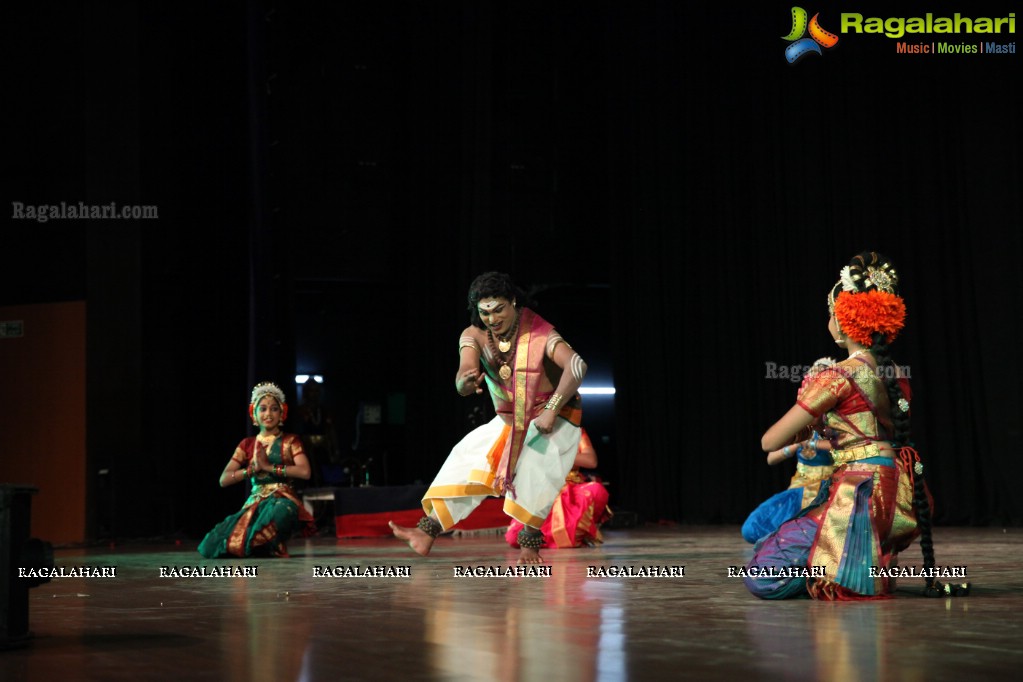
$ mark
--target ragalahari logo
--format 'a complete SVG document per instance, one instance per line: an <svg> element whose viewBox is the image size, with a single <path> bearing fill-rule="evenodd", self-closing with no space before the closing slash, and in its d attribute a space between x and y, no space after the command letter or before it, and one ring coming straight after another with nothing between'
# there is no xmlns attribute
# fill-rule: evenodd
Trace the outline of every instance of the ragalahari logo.
<svg viewBox="0 0 1023 682"><path fill-rule="evenodd" d="M821 47L832 48L838 43L838 36L822 28L818 22L819 12L807 21L808 14L802 7L792 7L792 28L789 34L783 38L791 43L785 50L786 59L790 64L794 64L809 54L814 53L822 55ZM808 32L810 37L803 37Z"/></svg>

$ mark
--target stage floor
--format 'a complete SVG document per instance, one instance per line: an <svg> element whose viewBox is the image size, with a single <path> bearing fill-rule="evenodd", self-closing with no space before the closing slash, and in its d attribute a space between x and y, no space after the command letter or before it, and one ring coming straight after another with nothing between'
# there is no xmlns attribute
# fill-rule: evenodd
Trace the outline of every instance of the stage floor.
<svg viewBox="0 0 1023 682"><path fill-rule="evenodd" d="M768 602L751 597L740 578L728 577L729 566L743 566L751 551L735 527L677 526L608 531L602 547L545 551L551 577L455 576L456 569L498 572L513 564L517 554L497 534L439 538L430 557L418 558L396 539L344 540L321 538L291 543L292 559L204 560L190 547L127 546L114 549L57 550L57 566L116 566L116 578L60 578L30 590L30 624L35 636L26 647L0 652L0 678L6 681L199 679L280 682L287 680L649 680L670 679L943 680L1016 678L1023 664L1023 529L939 528L935 534L937 564L966 567L974 591L968 598L926 599L917 596L922 580L901 580L897 598L875 602L820 603L807 600ZM656 568L659 573L684 565L684 577L588 577L589 571L627 566ZM187 568L258 567L256 577L180 577ZM407 576L343 577L313 577L321 568L352 567ZM901 556L902 567L921 565L917 545ZM161 566L178 573L179 577L160 577Z"/></svg>

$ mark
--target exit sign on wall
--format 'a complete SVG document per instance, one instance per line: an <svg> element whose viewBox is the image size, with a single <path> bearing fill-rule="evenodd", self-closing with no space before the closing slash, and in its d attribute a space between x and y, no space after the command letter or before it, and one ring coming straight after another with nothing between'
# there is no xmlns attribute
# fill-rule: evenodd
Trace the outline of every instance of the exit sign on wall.
<svg viewBox="0 0 1023 682"><path fill-rule="evenodd" d="M15 338L23 336L24 324L22 320L11 320L9 321L0 321L0 338Z"/></svg>

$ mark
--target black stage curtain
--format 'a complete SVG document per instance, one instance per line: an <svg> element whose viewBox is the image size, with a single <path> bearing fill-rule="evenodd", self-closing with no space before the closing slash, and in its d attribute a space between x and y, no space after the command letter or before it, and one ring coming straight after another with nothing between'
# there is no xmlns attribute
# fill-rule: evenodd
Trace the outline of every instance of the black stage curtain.
<svg viewBox="0 0 1023 682"><path fill-rule="evenodd" d="M909 314L906 330L892 348L895 360L912 368L914 442L926 463L939 523L1020 523L1023 509L1005 465L1019 435L1019 369L1011 351L1019 335L1020 263L1020 96L1009 84L1019 62L992 58L914 60L849 36L834 52L790 66L780 59L785 16L778 7L748 13L731 31L749 40L706 40L692 29L715 24L718 11L658 2L643 9L614 4L608 14L609 157L614 281L615 373L623 503L635 505L647 518L699 522L740 522L756 503L783 487L791 470L767 471L758 438L794 401L797 383L767 378L767 365L805 365L836 351L827 332L826 293L849 258L863 249L881 250L898 263Z"/></svg>
<svg viewBox="0 0 1023 682"><path fill-rule="evenodd" d="M461 3L277 7L270 24L275 95L271 115L282 220L304 235L297 267L300 347L308 324L343 344L335 375L345 391L383 401L392 390L407 397L406 420L390 466L397 483L428 480L467 425L474 405L451 393L456 333L465 325L464 292L471 277L486 269L506 270L539 292L540 308L585 355L608 353L617 391L612 424L600 424L603 473L612 481L613 504L651 521L737 523L761 500L785 486L791 470L764 465L758 437L793 403L797 382L768 378L769 367L801 366L835 352L826 330L825 294L850 256L864 249L882 250L899 264L910 317L893 357L911 369L914 387L914 442L927 463L940 523L1019 523L1023 514L999 466L1018 433L1017 369L1008 348L1018 333L1019 280L1012 271L1023 252L1018 229L1020 194L1019 94L1007 86L1017 62L949 58L925 63L894 54L894 43L847 37L836 51L789 66L782 55L792 7L774 4L723 17L717 8L665 3Z"/></svg>
<svg viewBox="0 0 1023 682"><path fill-rule="evenodd" d="M1023 504L1010 490L1019 426L1021 375L1011 351L1020 335L1020 103L1018 55L899 55L891 38L844 34L838 47L789 66L782 56L791 22L791 3L729 9L674 2L276 2L251 0L205 8L169 3L19 8L11 43L19 64L11 159L21 168L10 199L33 203L128 201L160 205L158 223L14 224L12 253L24 253L2 275L5 304L86 297L90 309L89 397L130 408L94 406L89 418L91 462L118 469L117 494L102 504L100 534L143 535L182 529L197 535L240 504L240 491L218 494L215 478L246 429L245 403L251 382L321 368L348 427L360 402L385 404L387 479L392 485L428 481L486 401L455 396L456 339L467 322L464 293L474 275L490 269L510 271L593 367L592 382L614 374L614 410L588 399L586 412L616 509L637 512L647 521L733 524L786 483L791 470L764 465L758 437L792 404L798 383L768 376L769 368L801 366L835 351L826 330L825 294L845 262L860 249L881 249L899 264L910 319L892 354L913 375L913 439L927 465L941 524L1020 524ZM1006 16L1011 3L976 4L976 16ZM866 16L893 16L889 3L857 7ZM839 10L821 7L821 24L835 31Z"/></svg>

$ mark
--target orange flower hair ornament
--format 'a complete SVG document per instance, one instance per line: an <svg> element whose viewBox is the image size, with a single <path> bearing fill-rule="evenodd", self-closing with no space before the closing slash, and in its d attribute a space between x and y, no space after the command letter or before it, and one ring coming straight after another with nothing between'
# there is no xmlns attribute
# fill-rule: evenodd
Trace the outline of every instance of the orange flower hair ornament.
<svg viewBox="0 0 1023 682"><path fill-rule="evenodd" d="M876 290L854 293L846 291L840 292L835 301L834 314L840 328L848 338L866 347L873 346L873 334L879 332L885 335L890 344L905 325L906 309L903 299L897 294Z"/></svg>

